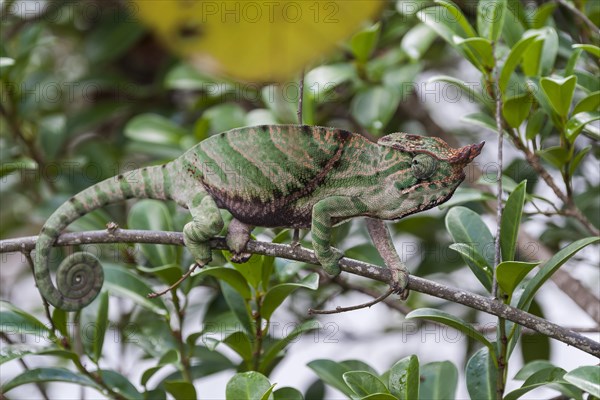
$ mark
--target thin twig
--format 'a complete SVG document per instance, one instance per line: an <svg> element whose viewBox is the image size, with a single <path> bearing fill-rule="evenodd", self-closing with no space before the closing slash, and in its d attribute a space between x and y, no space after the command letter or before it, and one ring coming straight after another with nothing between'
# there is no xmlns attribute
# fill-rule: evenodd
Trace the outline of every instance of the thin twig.
<svg viewBox="0 0 600 400"><path fill-rule="evenodd" d="M158 292L151 293L146 296L149 298L154 298L159 297L171 291L176 288L195 271L195 269L201 266L197 263L194 264L194 265L190 267L188 271L179 278L176 282L171 285L166 289L162 291Z"/></svg>
<svg viewBox="0 0 600 400"><path fill-rule="evenodd" d="M298 103L297 116L299 125L303 125L303 105L304 83L304 74L305 76L304 70L302 70L299 82L299 91L298 89L299 94ZM296 227L293 231L292 243L295 244L299 243L300 239L300 229Z"/></svg>
<svg viewBox="0 0 600 400"><path fill-rule="evenodd" d="M371 301L353 306L343 307L339 306L332 310L320 310L309 308L308 313L309 315L322 314L334 314L352 311L370 307L376 304L381 302L391 295L391 294L395 292L393 288L389 288L385 293Z"/></svg>
<svg viewBox="0 0 600 400"><path fill-rule="evenodd" d="M568 9L586 24L590 28L592 32L594 32L598 35L600 35L600 29L582 12L574 6L566 1L567 0L557 0L558 3L564 7Z"/></svg>
<svg viewBox="0 0 600 400"><path fill-rule="evenodd" d="M492 299L412 275L409 278L408 289L463 305L493 315L499 316L523 326L570 345L600 358L600 343L549 321ZM113 233L104 230L62 234L54 245L60 246L99 243L147 243L183 245L183 234L179 232L145 231L135 230L119 230ZM313 251L302 247L294 248L288 245L250 240L246 250L251 253L265 255L319 265L319 263ZM345 257L340 260L340 265L343 271L389 284L391 276L389 269ZM0 253L15 252L34 249L37 239L37 235L14 239L0 240ZM225 238L220 237L210 240L211 249L228 250Z"/></svg>
<svg viewBox="0 0 600 400"><path fill-rule="evenodd" d="M55 325L50 312L50 306L46 299L39 293L42 300L46 316L51 326L53 332L55 335L58 331ZM25 257L32 273L32 275L35 275L33 258L32 260L31 251L25 251L21 253L25 256Z"/></svg>

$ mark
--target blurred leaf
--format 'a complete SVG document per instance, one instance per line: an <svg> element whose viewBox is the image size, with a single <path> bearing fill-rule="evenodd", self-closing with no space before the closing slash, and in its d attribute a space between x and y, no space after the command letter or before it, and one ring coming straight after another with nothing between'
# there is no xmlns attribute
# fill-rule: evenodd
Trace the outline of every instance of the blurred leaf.
<svg viewBox="0 0 600 400"><path fill-rule="evenodd" d="M274 286L267 292L263 300L261 311L261 316L267 320L270 319L273 313L289 295L299 288L306 288L312 290L317 290L319 282L319 277L317 273L312 273L304 277L300 282L294 283L285 283Z"/></svg>
<svg viewBox="0 0 600 400"><path fill-rule="evenodd" d="M251 320L250 311L248 306L243 297L231 286L223 280L218 280L224 297L229 307L234 313L236 317L247 334L254 335L253 324Z"/></svg>
<svg viewBox="0 0 600 400"><path fill-rule="evenodd" d="M95 63L110 61L126 53L145 33L143 27L129 18L117 17L109 17L109 13L98 13L104 17L96 28L90 34L84 42L85 48L85 53L90 62Z"/></svg>
<svg viewBox="0 0 600 400"><path fill-rule="evenodd" d="M597 91L590 94L584 98L579 101L573 109L572 115L575 115L579 113L586 112L591 112L598 111L600 107L600 91Z"/></svg>
<svg viewBox="0 0 600 400"><path fill-rule="evenodd" d="M448 0L434 0L434 3L439 5L443 7L450 13L452 18L460 25L467 37L476 37L478 36L458 6L455 5L452 1Z"/></svg>
<svg viewBox="0 0 600 400"><path fill-rule="evenodd" d="M322 380L316 378L310 386L306 389L304 398L307 400L325 400L325 385Z"/></svg>
<svg viewBox="0 0 600 400"><path fill-rule="evenodd" d="M547 335L536 333L521 334L521 355L525 364L534 360L547 360L551 359L551 354L550 339ZM534 298L530 306L529 311L532 314L541 318L546 318L539 304ZM514 337L518 337L519 333L516 333ZM509 345L509 349L512 344L512 340Z"/></svg>
<svg viewBox="0 0 600 400"><path fill-rule="evenodd" d="M532 375L537 372L541 370L556 367L548 360L535 360L525 364L517 373L514 378L515 380L519 380L523 381L527 379Z"/></svg>
<svg viewBox="0 0 600 400"><path fill-rule="evenodd" d="M331 360L320 359L309 362L307 366L313 370L322 381L340 391L351 399L354 393L346 383L343 378L343 374L352 370L341 364Z"/></svg>
<svg viewBox="0 0 600 400"><path fill-rule="evenodd" d="M584 112L575 115L569 119L565 127L565 135L570 142L573 142L586 125L591 122L596 121L600 119L600 112Z"/></svg>
<svg viewBox="0 0 600 400"><path fill-rule="evenodd" d="M160 278L165 284L170 285L174 284L177 280L181 278L182 274L182 269L179 265L175 264L169 264L156 267L146 267L138 265L136 269L144 273Z"/></svg>
<svg viewBox="0 0 600 400"><path fill-rule="evenodd" d="M295 327L291 332L284 337L273 342L266 348L264 354L261 359L259 369L262 371L270 371L273 362L288 345L301 335L312 330L315 330L321 328L319 322L315 320L309 320L303 322Z"/></svg>
<svg viewBox="0 0 600 400"><path fill-rule="evenodd" d="M36 368L34 369L27 370L9 381L3 384L1 388L1 393L5 393L16 387L26 384L40 382L65 382L94 388L102 393L102 388L92 380L86 376L68 370L63 368Z"/></svg>
<svg viewBox="0 0 600 400"><path fill-rule="evenodd" d="M462 49L464 54L473 65L478 68L484 73L493 69L495 63L494 58L492 44L489 40L482 38L470 38L464 39L458 36L453 36L453 40L454 44Z"/></svg>
<svg viewBox="0 0 600 400"><path fill-rule="evenodd" d="M481 127L489 129L497 133L496 121L490 115L482 113L474 113L462 117L461 120Z"/></svg>
<svg viewBox="0 0 600 400"><path fill-rule="evenodd" d="M527 311L537 291L543 284L547 280L553 275L555 271L577 252L586 246L600 241L600 237L591 237L576 241L563 248L546 262L542 266L539 271L526 285L524 291L519 300L517 307L522 310Z"/></svg>
<svg viewBox="0 0 600 400"><path fill-rule="evenodd" d="M502 260L509 261L514 260L522 214L525 199L527 182L525 179L512 191L507 200L502 215L500 237L500 242L502 253Z"/></svg>
<svg viewBox="0 0 600 400"><path fill-rule="evenodd" d="M68 350L63 350L53 346L51 346L40 348L35 348L28 344L3 344L0 349L0 365L16 359L20 359L28 355L48 355L48 356L65 358L73 361L78 359L80 355Z"/></svg>
<svg viewBox="0 0 600 400"><path fill-rule="evenodd" d="M496 41L499 37L503 29L506 9L507 5L507 0L480 0L478 4L477 17L477 29L480 35L481 36L485 37L491 41Z"/></svg>
<svg viewBox="0 0 600 400"><path fill-rule="evenodd" d="M144 199L136 202L131 209L128 216L128 226L131 228L155 231L173 231L173 224L170 212L166 205L161 201ZM172 264L176 261L176 250L173 246L167 245L145 244L139 244L141 251L149 262L155 266L160 266ZM146 183L140 182L131 182L132 185L141 185Z"/></svg>
<svg viewBox="0 0 600 400"><path fill-rule="evenodd" d="M240 294L245 299L250 299L252 296L248 283L241 273L233 268L219 267L204 267L194 272L191 276L206 276L204 275L212 276L222 281L226 282Z"/></svg>
<svg viewBox="0 0 600 400"><path fill-rule="evenodd" d="M572 176L575 172L577 168L585 156L589 151L592 147L591 145L587 146L576 153L571 162L569 169L569 174Z"/></svg>
<svg viewBox="0 0 600 400"><path fill-rule="evenodd" d="M151 299L146 296L154 291L143 281L139 277L122 267L117 265L105 263L103 266L104 270L104 282L105 288L109 290L111 294L121 295L132 300L139 305L159 315L166 315L168 311L161 297Z"/></svg>
<svg viewBox="0 0 600 400"><path fill-rule="evenodd" d="M81 338L87 353L96 364L102 355L102 350L104 342L106 330L109 324L108 317L108 291L103 291L92 303L81 311L81 320L79 327Z"/></svg>
<svg viewBox="0 0 600 400"><path fill-rule="evenodd" d="M175 400L182 400L197 399L197 394L194 386L192 383L185 381L164 381L165 390L173 396Z"/></svg>
<svg viewBox="0 0 600 400"><path fill-rule="evenodd" d="M565 148L560 146L553 146L539 151L536 153L540 156L545 160L550 163L557 168L561 170L568 160L569 155L569 151Z"/></svg>
<svg viewBox="0 0 600 400"><path fill-rule="evenodd" d="M533 140L541 131L544 123L546 119L546 115L543 109L537 109L531 116L527 121L526 134L526 138L529 140Z"/></svg>
<svg viewBox="0 0 600 400"><path fill-rule="evenodd" d="M246 118L246 112L240 105L231 103L224 103L212 107L208 109L203 113L202 118L208 120L210 127L210 133L215 134L223 132L243 126Z"/></svg>
<svg viewBox="0 0 600 400"><path fill-rule="evenodd" d="M498 371L493 358L490 354L490 348L484 347L477 351L468 361L465 370L467 388L471 399L491 399L496 398L496 383Z"/></svg>
<svg viewBox="0 0 600 400"><path fill-rule="evenodd" d="M274 391L273 394L274 400L304 400L304 397L303 397L301 392L294 388L290 387L283 387L279 389Z"/></svg>
<svg viewBox="0 0 600 400"><path fill-rule="evenodd" d="M421 384L419 390L419 399L423 400L436 399L451 399L455 398L455 394L458 381L458 370L451 362L447 361L441 362L434 362L426 364L421 368Z"/></svg>
<svg viewBox="0 0 600 400"><path fill-rule="evenodd" d="M388 389L382 381L376 376L368 372L362 371L350 371L343 374L343 378L346 383L358 396L363 397L377 393L389 393Z"/></svg>
<svg viewBox="0 0 600 400"><path fill-rule="evenodd" d="M528 94L524 94L505 99L503 103L503 107L502 112L505 119L511 127L516 128L520 126L529 114L531 108L532 102L531 98Z"/></svg>
<svg viewBox="0 0 600 400"><path fill-rule="evenodd" d="M248 371L250 372L238 373L231 378L227 384L226 389L226 400L261 400L264 394L268 392L271 388L271 385L268 379L263 375L254 371ZM272 395L267 397L272 400Z"/></svg>
<svg viewBox="0 0 600 400"><path fill-rule="evenodd" d="M598 379L600 376L600 366L596 365L591 366L581 366L569 372L563 376L564 380L574 385L580 389L591 394L593 396L600 398L600 380Z"/></svg>
<svg viewBox="0 0 600 400"><path fill-rule="evenodd" d="M496 270L498 283L504 292L510 297L517 286L532 269L540 263L538 262L503 261L498 265Z"/></svg>
<svg viewBox="0 0 600 400"><path fill-rule="evenodd" d="M549 78L545 77L540 79L540 84L550 103L559 116L566 117L568 114L577 80L576 76L572 76L567 78Z"/></svg>
<svg viewBox="0 0 600 400"><path fill-rule="evenodd" d="M477 278L488 292L491 292L492 286L492 267L484 257L474 245L465 243L454 243L449 246L449 248L459 253L465 262Z"/></svg>
<svg viewBox="0 0 600 400"><path fill-rule="evenodd" d="M334 96L329 94L334 89L341 84L356 77L356 69L351 63L338 63L336 64L323 65L309 71L305 76L305 96L310 96L318 103L325 102Z"/></svg>
<svg viewBox="0 0 600 400"><path fill-rule="evenodd" d="M401 43L401 47L411 60L416 61L421 59L429 48L437 36L436 32L426 25L421 22L410 29L403 37Z"/></svg>
<svg viewBox="0 0 600 400"><path fill-rule="evenodd" d="M245 361L251 360L253 355L253 347L247 335L242 332L238 331L227 336L223 342L225 344L239 355Z"/></svg>
<svg viewBox="0 0 600 400"><path fill-rule="evenodd" d="M161 115L153 114L142 114L136 116L130 120L124 128L125 136L135 141L145 142L160 145L167 145L178 146L181 138L187 135L187 131Z"/></svg>
<svg viewBox="0 0 600 400"><path fill-rule="evenodd" d="M399 400L410 400L419 398L419 386L420 382L419 363L417 356L411 355L400 360L391 367L389 375L389 382L388 386L391 393Z"/></svg>
<svg viewBox="0 0 600 400"><path fill-rule="evenodd" d="M493 351L493 345L476 329L470 324L453 315L443 311L431 308L419 308L406 315L405 319L424 319L434 321L451 327L473 339L478 341Z"/></svg>
<svg viewBox="0 0 600 400"><path fill-rule="evenodd" d="M29 314L6 301L0 301L0 331L6 335L27 334L37 335L34 337L47 337L51 335L50 329L32 315Z"/></svg>
<svg viewBox="0 0 600 400"><path fill-rule="evenodd" d="M491 193L480 191L482 190L463 188L459 187L451 198L451 199L444 203L438 206L442 210L451 208L455 206L471 202L488 201L496 199Z"/></svg>
<svg viewBox="0 0 600 400"><path fill-rule="evenodd" d="M136 390L135 386L124 376L119 373L115 371L109 370L98 370L96 372L108 386L112 388L116 392L122 394L125 398L135 400L144 400L144 396Z"/></svg>
<svg viewBox="0 0 600 400"><path fill-rule="evenodd" d="M357 61L363 63L367 61L375 48L379 37L381 26L379 22L355 34L350 41L350 47Z"/></svg>
<svg viewBox="0 0 600 400"><path fill-rule="evenodd" d="M532 28L539 29L544 27L548 19L552 14L557 7L557 3L548 2L550 3L540 4L532 15L531 20L531 24Z"/></svg>
<svg viewBox="0 0 600 400"><path fill-rule="evenodd" d="M469 95L469 100L471 101L475 99L481 104L485 106L491 111L494 103L492 99L480 90L476 90L474 86L463 81L449 76L439 75L431 77L428 81L429 83L434 82L443 82L451 84L456 86L464 92Z"/></svg>
<svg viewBox="0 0 600 400"><path fill-rule="evenodd" d="M391 88L380 86L374 86L356 94L351 103L351 113L361 125L367 129L376 133L381 132L385 127L395 112L400 101L399 93Z"/></svg>
<svg viewBox="0 0 600 400"><path fill-rule="evenodd" d="M587 52L591 54L597 58L600 58L600 47L594 45L588 44L574 44L571 46L575 49L582 49Z"/></svg>
<svg viewBox="0 0 600 400"><path fill-rule="evenodd" d="M206 90L211 88L211 79L200 72L188 64L184 63L180 63L171 69L166 75L164 83L165 88L177 90Z"/></svg>

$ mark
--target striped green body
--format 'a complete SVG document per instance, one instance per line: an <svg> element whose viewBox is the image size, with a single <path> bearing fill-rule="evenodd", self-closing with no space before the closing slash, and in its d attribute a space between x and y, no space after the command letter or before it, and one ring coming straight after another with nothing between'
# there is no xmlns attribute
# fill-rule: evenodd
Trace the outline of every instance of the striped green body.
<svg viewBox="0 0 600 400"><path fill-rule="evenodd" d="M41 293L52 305L69 310L78 310L93 300L102 286L102 271L96 259L87 253L77 253L65 260L57 273L57 288L53 284L48 271L47 260L51 248L61 231L80 216L107 204L129 198L147 198L173 200L190 210L193 220L184 228L184 241L198 263L206 264L211 258L208 240L218 234L224 226L218 209L227 209L236 219L230 224L227 241L234 254L242 254L253 226L311 228L316 255L327 271L333 273L339 272L338 261L342 255L330 246L331 226L353 217L364 216L385 220L397 219L432 207L448 199L464 178L463 168L480 152L481 144L452 150L440 139L400 134L388 135L375 144L358 135L338 129L292 125L272 125L237 129L219 134L203 141L173 161L164 165L135 170L99 183L74 196L51 216L42 229L36 246L35 277Z"/></svg>

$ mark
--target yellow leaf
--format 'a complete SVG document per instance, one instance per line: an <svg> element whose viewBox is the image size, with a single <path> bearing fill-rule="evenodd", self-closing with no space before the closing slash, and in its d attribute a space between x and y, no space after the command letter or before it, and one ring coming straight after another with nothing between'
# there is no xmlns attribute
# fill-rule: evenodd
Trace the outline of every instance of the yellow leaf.
<svg viewBox="0 0 600 400"><path fill-rule="evenodd" d="M176 53L184 57L201 70L248 81L285 81L293 78L306 65L334 49L339 42L347 38L365 22L376 16L384 4L382 0L325 1L307 0L247 1L237 0L215 1L167 0L150 1L146 0L132 0L133 13L154 30L160 40Z"/></svg>

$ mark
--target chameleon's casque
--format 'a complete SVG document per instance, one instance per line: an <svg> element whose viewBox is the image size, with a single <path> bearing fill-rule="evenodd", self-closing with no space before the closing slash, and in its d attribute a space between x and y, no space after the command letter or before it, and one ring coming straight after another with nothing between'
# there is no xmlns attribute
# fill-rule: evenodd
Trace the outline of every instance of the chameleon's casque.
<svg viewBox="0 0 600 400"><path fill-rule="evenodd" d="M330 246L331 227L353 217L364 216L380 220L393 220L431 208L448 200L465 177L464 169L480 152L484 143L453 149L439 138L393 133L373 143L361 136L340 129L293 125L266 125L231 130L206 139L173 161L164 165L139 169L103 181L74 196L54 213L42 228L36 247L35 278L42 294L53 306L69 310L77 310L90 303L101 289L103 277L97 258L88 253L76 253L64 260L57 273L57 287L52 284L47 263L50 250L62 230L79 217L107 204L130 198L146 198L172 200L189 209L194 219L184 227L184 242L198 263L203 265L211 260L211 252L208 241L222 230L223 224L219 209L227 209L235 218L229 225L227 242L234 254L242 254L253 226L301 228L311 228L313 244L317 257L328 273L339 273L338 261L342 254ZM387 265L404 275L395 283L401 291L406 285L406 269L398 259L397 265Z"/></svg>

